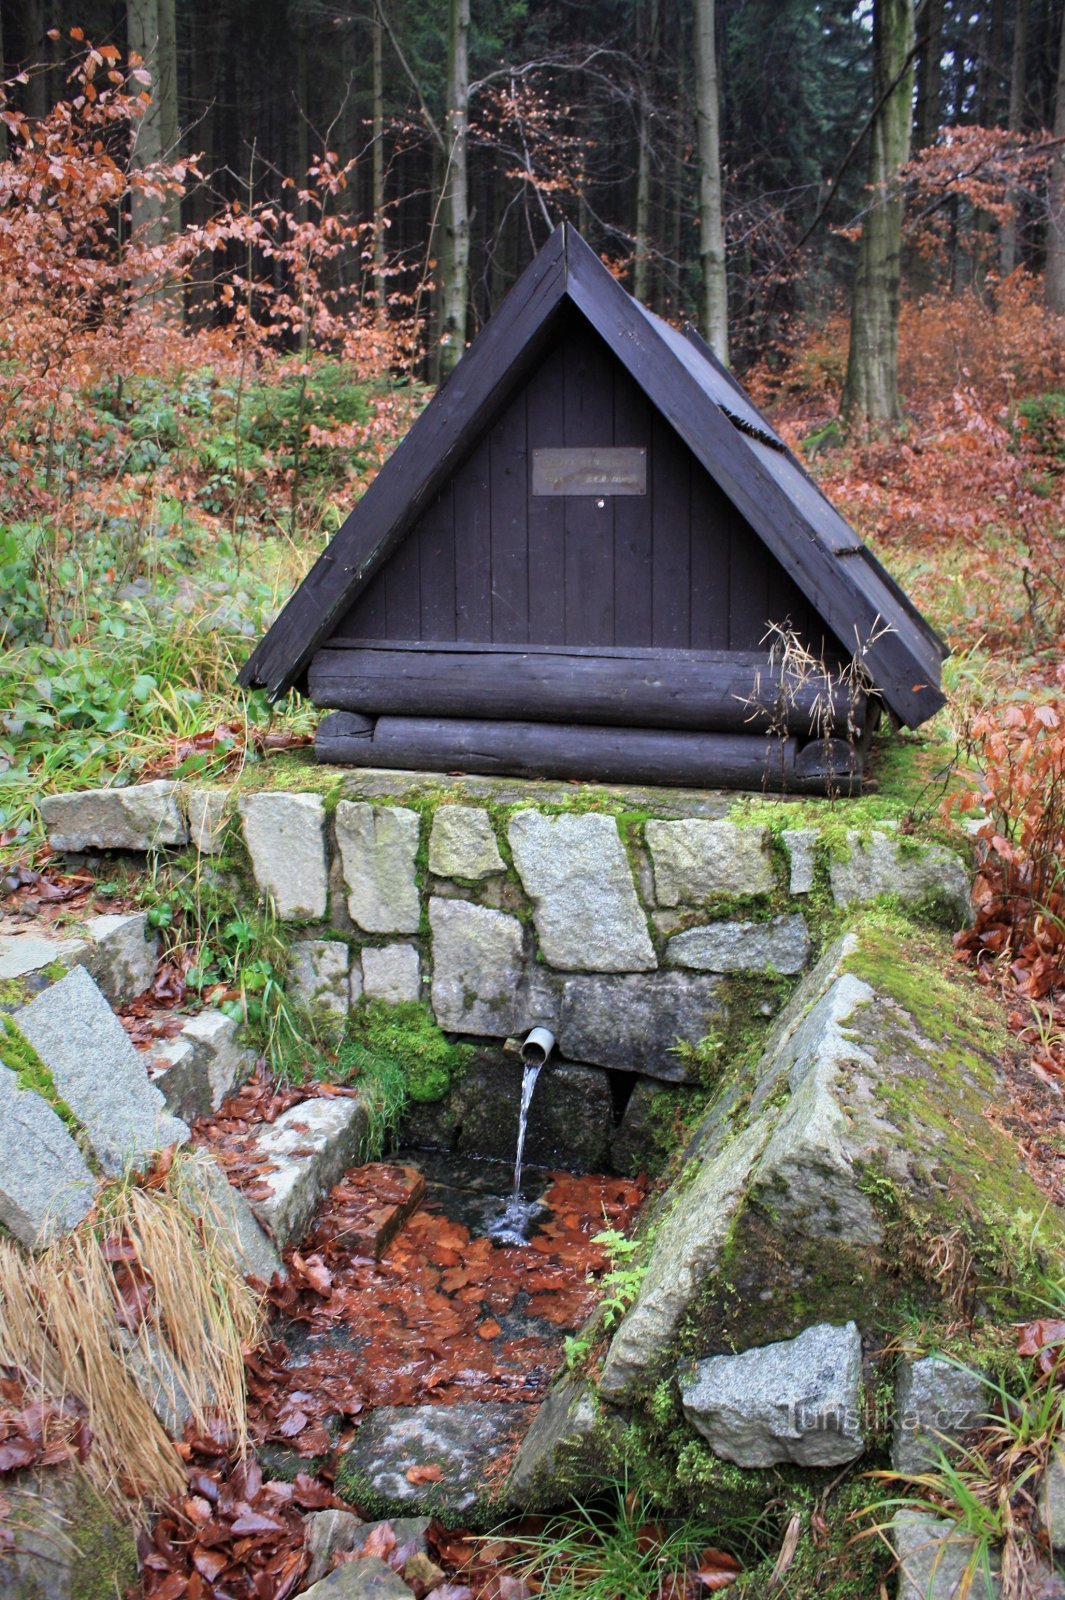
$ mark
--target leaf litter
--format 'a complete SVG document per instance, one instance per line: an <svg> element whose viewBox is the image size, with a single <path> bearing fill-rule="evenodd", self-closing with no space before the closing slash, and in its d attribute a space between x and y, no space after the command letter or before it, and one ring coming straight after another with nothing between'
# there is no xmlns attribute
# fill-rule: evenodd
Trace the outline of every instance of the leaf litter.
<svg viewBox="0 0 1065 1600"><path fill-rule="evenodd" d="M611 1264L596 1234L630 1228L647 1190L643 1180L553 1172L528 1246L497 1245L447 1216L437 1201L424 1202L376 1257L373 1246L389 1210L404 1207L416 1176L407 1168L374 1162L348 1171L326 1198L301 1246L285 1251L287 1278L269 1287L274 1336L246 1357L251 1431L257 1445L293 1451L292 1481L267 1478L255 1455L240 1461L233 1437L220 1425L196 1435L190 1428L181 1447L188 1493L166 1507L140 1541L144 1600L286 1600L306 1585L305 1517L311 1512L346 1507L331 1488L336 1458L364 1417L382 1405L447 1404L462 1400L537 1401L561 1364L564 1335L579 1326L599 1298L597 1280ZM526 1538L543 1524L533 1516L513 1525L514 1538L487 1539L433 1519L424 1549L399 1542L389 1520L376 1525L359 1551L337 1554L333 1564L376 1556L400 1575L417 1600L531 1600L540 1586L523 1569ZM230 1174L251 1193L262 1175L245 1142L253 1124L275 1117L307 1096L297 1089L275 1092L263 1076L228 1101L223 1114L198 1128L198 1142L231 1151ZM430 1486L445 1479L441 1462L411 1465L407 1478Z"/></svg>

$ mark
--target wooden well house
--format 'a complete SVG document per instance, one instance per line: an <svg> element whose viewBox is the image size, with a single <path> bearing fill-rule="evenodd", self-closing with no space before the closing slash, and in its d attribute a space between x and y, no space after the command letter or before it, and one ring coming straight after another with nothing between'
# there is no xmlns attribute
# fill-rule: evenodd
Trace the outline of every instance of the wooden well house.
<svg viewBox="0 0 1065 1600"><path fill-rule="evenodd" d="M328 711L315 739L318 760L361 766L814 791L860 781L862 755L883 706L899 723L913 727L938 710L944 645L694 330L678 331L634 301L569 224L558 227L379 473L246 664L240 680L277 696L294 685Z"/></svg>

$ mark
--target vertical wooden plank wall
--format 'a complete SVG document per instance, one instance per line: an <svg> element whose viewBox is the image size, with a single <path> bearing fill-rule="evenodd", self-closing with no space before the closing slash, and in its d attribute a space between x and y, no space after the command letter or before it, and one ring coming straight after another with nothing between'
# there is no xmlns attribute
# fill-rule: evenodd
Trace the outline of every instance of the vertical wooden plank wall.
<svg viewBox="0 0 1065 1600"><path fill-rule="evenodd" d="M819 649L823 630L799 590L601 340L575 313L562 335L402 544L354 604L337 633L347 637L407 641L753 650L763 642L767 619L790 623ZM537 447L635 445L648 450L648 487L644 496L533 496L530 491L530 455Z"/></svg>

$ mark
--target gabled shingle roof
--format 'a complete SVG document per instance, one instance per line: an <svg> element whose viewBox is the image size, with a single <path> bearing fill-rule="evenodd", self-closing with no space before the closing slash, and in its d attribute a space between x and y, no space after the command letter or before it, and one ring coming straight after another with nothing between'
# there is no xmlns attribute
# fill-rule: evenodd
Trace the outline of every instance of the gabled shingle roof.
<svg viewBox="0 0 1065 1600"><path fill-rule="evenodd" d="M941 706L940 662L948 652L937 635L825 496L735 380L691 329L682 334L633 300L574 229L562 223L550 238L383 467L245 665L239 680L277 696L303 678L309 659L331 633L361 590L400 542L547 347L559 312L568 303L579 310L785 569L846 649L862 648L867 669L886 704L902 723L915 727Z"/></svg>

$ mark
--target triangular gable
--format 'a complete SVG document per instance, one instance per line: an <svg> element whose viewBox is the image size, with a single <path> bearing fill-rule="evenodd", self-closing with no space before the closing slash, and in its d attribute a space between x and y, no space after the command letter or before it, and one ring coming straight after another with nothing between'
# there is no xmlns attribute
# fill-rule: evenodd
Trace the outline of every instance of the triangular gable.
<svg viewBox="0 0 1065 1600"><path fill-rule="evenodd" d="M868 670L890 709L907 725L920 724L944 702L938 686L941 642L802 468L741 388L699 341L687 338L635 302L574 230L563 224L554 233L382 469L246 664L239 680L278 695L302 677L310 658L372 576L407 533L470 446L484 431L502 399L545 349L557 311L566 300L576 306L813 605L828 627L849 648L862 647Z"/></svg>

